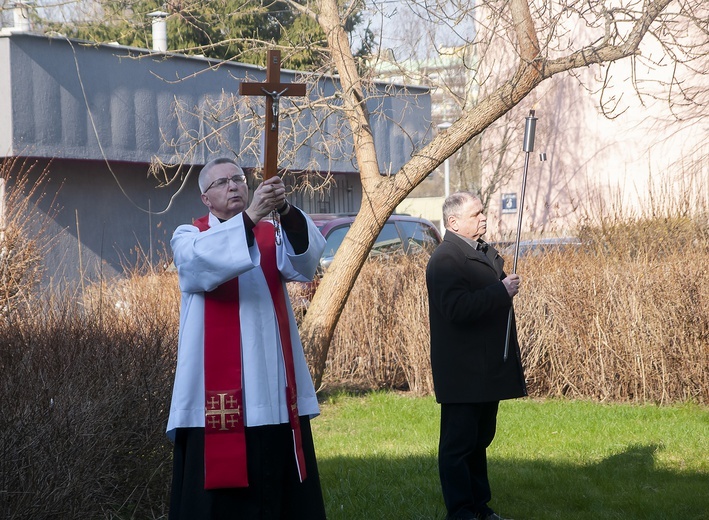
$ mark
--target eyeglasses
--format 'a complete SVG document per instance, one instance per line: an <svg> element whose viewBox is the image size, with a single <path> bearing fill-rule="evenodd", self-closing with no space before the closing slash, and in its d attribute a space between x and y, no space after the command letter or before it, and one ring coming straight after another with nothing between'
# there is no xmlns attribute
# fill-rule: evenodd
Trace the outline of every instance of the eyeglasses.
<svg viewBox="0 0 709 520"><path fill-rule="evenodd" d="M205 193L212 188L222 188L228 185L229 181L233 182L235 185L244 184L246 181L246 176L242 174L236 174L230 177L225 177L219 178L214 181L205 189L203 193Z"/></svg>

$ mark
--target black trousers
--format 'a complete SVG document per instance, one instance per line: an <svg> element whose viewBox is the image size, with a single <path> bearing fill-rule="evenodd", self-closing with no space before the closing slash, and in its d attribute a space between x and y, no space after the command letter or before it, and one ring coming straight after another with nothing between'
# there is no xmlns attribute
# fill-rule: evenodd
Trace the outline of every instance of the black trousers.
<svg viewBox="0 0 709 520"><path fill-rule="evenodd" d="M173 466L173 476L169 520L322 520L326 518L309 418L301 417L301 433L307 473L307 478L300 484L294 455L292 431L289 424L274 425L246 428L248 488L204 490L204 428L181 428L176 431Z"/></svg>
<svg viewBox="0 0 709 520"><path fill-rule="evenodd" d="M496 429L496 420L499 402L487 403L442 403L441 408L441 420L438 463L443 496L449 519L474 519L478 515L485 516L493 511L487 505L491 498L491 492L488 479L486 450L494 438Z"/></svg>

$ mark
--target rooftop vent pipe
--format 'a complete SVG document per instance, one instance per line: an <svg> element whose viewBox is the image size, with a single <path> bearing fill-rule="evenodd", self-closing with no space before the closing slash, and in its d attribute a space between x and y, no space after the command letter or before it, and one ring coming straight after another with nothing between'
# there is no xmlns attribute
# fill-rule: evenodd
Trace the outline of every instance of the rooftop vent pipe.
<svg viewBox="0 0 709 520"><path fill-rule="evenodd" d="M24 32L29 32L31 28L29 16L29 10L30 6L29 4L17 2L9 4L9 8L12 10L13 18L13 27L6 27L1 29L0 33L4 34L8 34Z"/></svg>
<svg viewBox="0 0 709 520"><path fill-rule="evenodd" d="M161 11L156 11L148 14L148 16L152 18L152 49L157 52L167 52L167 29L166 20L168 13Z"/></svg>
<svg viewBox="0 0 709 520"><path fill-rule="evenodd" d="M16 32L30 32L29 5L21 3L17 2L19 3L12 4L13 10L13 22Z"/></svg>

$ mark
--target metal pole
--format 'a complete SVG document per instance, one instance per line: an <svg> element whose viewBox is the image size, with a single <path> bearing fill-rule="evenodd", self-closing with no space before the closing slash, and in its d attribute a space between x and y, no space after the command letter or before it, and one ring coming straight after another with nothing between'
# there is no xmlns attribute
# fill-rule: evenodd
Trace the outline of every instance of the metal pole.
<svg viewBox="0 0 709 520"><path fill-rule="evenodd" d="M536 119L534 110L530 110L529 115L526 117L523 150L525 153L525 157L520 201L519 206L517 229L517 233L515 243L512 274L515 274L517 270L517 265L519 254L520 239L526 187L529 161L529 157L534 148L535 130L537 118ZM513 313L513 306L511 306L509 311L508 318L503 361L507 360L509 352L509 346Z"/></svg>
<svg viewBox="0 0 709 520"><path fill-rule="evenodd" d="M445 159L444 166L444 193L446 200L450 193L450 159L449 157Z"/></svg>

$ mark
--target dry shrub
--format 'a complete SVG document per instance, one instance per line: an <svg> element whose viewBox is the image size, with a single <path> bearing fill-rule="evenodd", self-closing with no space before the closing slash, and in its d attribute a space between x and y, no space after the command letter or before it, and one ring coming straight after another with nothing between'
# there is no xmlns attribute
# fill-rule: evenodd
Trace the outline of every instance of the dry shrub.
<svg viewBox="0 0 709 520"><path fill-rule="evenodd" d="M414 256L399 256L385 261L372 259L364 265L341 316L330 349L325 380L328 385L352 385L357 387L407 389L420 394L430 393L432 389L432 380L429 363L429 328L427 295L425 285L425 267L429 256L423 254Z"/></svg>
<svg viewBox="0 0 709 520"><path fill-rule="evenodd" d="M709 268L709 241L705 227L685 218L659 218L610 223L580 231L585 245L582 250L521 258L517 269L524 281L515 303L522 353L531 396L567 396L607 400L660 403L692 400L709 404L709 286L704 282ZM325 380L330 386L345 385L368 388L402 388L425 394L432 391L429 357L429 330L425 272L426 256L385 263L370 261L365 265L344 310L332 342Z"/></svg>
<svg viewBox="0 0 709 520"><path fill-rule="evenodd" d="M29 176L37 165L25 159L20 165L20 159L7 159L0 162L0 317L4 316L20 305L27 305L43 274L43 258L52 241L47 232L47 223L53 213L42 214L31 201L33 197L42 198L42 187L48 171L39 172L37 182L29 183ZM11 172L20 168L24 173L13 180L14 184L10 184Z"/></svg>
<svg viewBox="0 0 709 520"><path fill-rule="evenodd" d="M170 471L170 447L164 434L174 362L179 308L174 277L135 276L123 284L93 286L81 303L64 286L61 295L40 287L43 255L52 244L48 223L53 211L42 213L31 201L42 197L42 182L47 171L38 173L36 183L29 182L35 163L10 159L0 163L1 186L6 188L0 228L0 421L0 519L131 518L164 518Z"/></svg>
<svg viewBox="0 0 709 520"><path fill-rule="evenodd" d="M665 402L687 400L709 403L709 289L704 282L709 264L709 245L704 227L685 219L653 219L582 230L588 247L573 254L532 257L521 261L518 270L523 278L523 289L516 301L519 329L531 390L534 395L587 397L606 400Z"/></svg>
<svg viewBox="0 0 709 520"><path fill-rule="evenodd" d="M126 518L164 518L167 508L171 466L171 445L164 434L174 367L179 299L174 274L134 277L124 284L94 289L84 305L65 299L48 298L33 303L31 312L13 312L0 327L2 342L0 356L2 412L0 418L1 445L0 516L7 519Z"/></svg>

